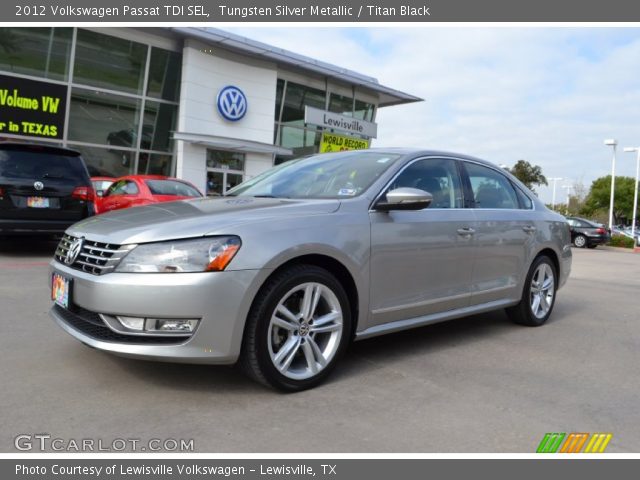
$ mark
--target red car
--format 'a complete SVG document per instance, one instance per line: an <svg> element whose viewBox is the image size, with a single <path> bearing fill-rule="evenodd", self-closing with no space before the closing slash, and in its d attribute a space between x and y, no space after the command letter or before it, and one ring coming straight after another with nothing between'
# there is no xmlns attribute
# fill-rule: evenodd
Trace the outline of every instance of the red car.
<svg viewBox="0 0 640 480"><path fill-rule="evenodd" d="M174 201L191 198L203 197L202 193L190 183L180 179L157 175L130 175L115 179L114 183L108 188L102 197L97 197L96 208L97 213L103 213L114 210L157 203Z"/></svg>

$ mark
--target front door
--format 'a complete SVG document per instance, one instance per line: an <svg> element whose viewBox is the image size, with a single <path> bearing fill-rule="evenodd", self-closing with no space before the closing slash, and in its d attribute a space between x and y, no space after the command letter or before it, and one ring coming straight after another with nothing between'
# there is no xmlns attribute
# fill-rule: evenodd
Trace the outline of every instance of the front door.
<svg viewBox="0 0 640 480"><path fill-rule="evenodd" d="M388 187L387 191L401 187L419 188L432 194L433 202L427 209L416 211L371 212L371 285L370 290L371 326L438 313L467 306L469 302L471 277L475 256L474 232L475 224L473 209L464 208L462 188L456 160L443 158L427 158L415 161L407 166Z"/></svg>

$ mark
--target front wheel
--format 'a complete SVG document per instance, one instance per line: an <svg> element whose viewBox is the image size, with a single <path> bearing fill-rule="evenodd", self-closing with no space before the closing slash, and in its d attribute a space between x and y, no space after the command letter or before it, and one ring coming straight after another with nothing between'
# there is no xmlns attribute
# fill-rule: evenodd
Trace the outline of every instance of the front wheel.
<svg viewBox="0 0 640 480"><path fill-rule="evenodd" d="M555 266L549 257L543 255L536 258L531 266L526 279L520 303L513 307L507 308L507 313L511 320L519 324L529 326L539 326L545 323L552 312L555 301L557 286L557 274Z"/></svg>
<svg viewBox="0 0 640 480"><path fill-rule="evenodd" d="M351 318L348 298L340 282L329 272L322 268L312 265L298 265L283 271L269 279L258 295L247 320L240 364L249 375L264 384L286 391L299 391L317 386L328 376L347 346L351 330Z"/></svg>

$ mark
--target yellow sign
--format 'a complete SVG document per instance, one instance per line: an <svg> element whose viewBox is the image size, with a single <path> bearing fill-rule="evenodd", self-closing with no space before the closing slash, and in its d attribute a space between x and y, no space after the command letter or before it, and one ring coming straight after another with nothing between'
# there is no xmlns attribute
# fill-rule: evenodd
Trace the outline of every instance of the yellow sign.
<svg viewBox="0 0 640 480"><path fill-rule="evenodd" d="M324 153L341 151L365 149L369 148L369 140L360 138L330 133L323 133L320 144L320 153Z"/></svg>

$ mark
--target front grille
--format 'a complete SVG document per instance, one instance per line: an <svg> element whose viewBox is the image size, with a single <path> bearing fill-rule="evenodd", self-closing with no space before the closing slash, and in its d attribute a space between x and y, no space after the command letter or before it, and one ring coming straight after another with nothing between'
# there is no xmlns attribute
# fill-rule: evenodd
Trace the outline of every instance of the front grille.
<svg viewBox="0 0 640 480"><path fill-rule="evenodd" d="M186 342L188 338L182 337L162 337L158 336L152 337L119 334L108 328L98 314L74 305L67 309L54 304L53 308L57 315L63 319L70 326L84 334L96 340L114 343L139 344L147 345L151 344L162 345L171 345L180 344Z"/></svg>
<svg viewBox="0 0 640 480"><path fill-rule="evenodd" d="M65 234L61 240L55 252L55 257L58 262L68 265L72 268L96 275L101 275L113 271L121 260L134 246L130 245L121 246L116 244L104 243L84 239L81 249L77 257L70 266L67 262L67 255L71 246L78 238Z"/></svg>

